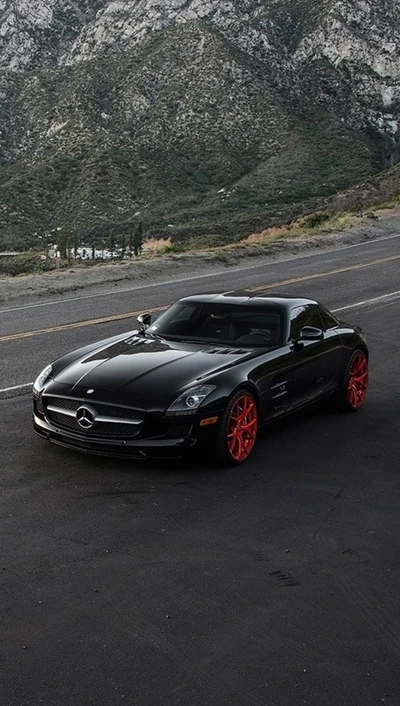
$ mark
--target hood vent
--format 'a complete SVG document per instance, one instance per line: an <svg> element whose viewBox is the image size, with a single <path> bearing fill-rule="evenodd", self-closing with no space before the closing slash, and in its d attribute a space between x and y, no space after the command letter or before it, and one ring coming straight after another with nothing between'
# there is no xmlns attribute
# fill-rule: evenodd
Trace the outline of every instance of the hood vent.
<svg viewBox="0 0 400 706"><path fill-rule="evenodd" d="M242 355L249 354L250 350L246 349L234 348L215 348L211 349L207 349L201 352L208 354L227 355Z"/></svg>

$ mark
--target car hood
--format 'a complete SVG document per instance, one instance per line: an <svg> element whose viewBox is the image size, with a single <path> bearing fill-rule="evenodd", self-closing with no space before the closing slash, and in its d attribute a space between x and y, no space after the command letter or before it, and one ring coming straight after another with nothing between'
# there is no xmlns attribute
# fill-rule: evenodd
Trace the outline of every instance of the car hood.
<svg viewBox="0 0 400 706"><path fill-rule="evenodd" d="M253 350L171 342L134 335L127 338L111 343L80 357L53 376L56 383L69 386L74 392L90 389L132 393L153 397L159 397L159 393L174 392L191 383L235 365L239 360L253 355Z"/></svg>

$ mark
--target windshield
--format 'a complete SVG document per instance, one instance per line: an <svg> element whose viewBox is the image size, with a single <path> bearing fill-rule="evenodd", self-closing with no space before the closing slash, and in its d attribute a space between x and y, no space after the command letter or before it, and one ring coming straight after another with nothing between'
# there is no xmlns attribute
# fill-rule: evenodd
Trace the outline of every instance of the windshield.
<svg viewBox="0 0 400 706"><path fill-rule="evenodd" d="M242 347L272 347L282 345L283 337L283 312L279 307L272 305L255 306L251 305L231 305L190 301L175 304L159 317L148 329L149 334L163 337L173 340L181 340Z"/></svg>

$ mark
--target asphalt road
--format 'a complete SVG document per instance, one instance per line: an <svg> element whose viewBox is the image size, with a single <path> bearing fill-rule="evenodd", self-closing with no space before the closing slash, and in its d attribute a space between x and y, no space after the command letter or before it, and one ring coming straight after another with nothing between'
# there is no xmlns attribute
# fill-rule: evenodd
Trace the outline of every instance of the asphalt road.
<svg viewBox="0 0 400 706"><path fill-rule="evenodd" d="M0 706L113 706L118 703L133 706L367 706L378 704L400 705L400 560L399 543L400 447L399 442L400 308L400 237L302 258L181 281L114 292L99 291L89 299L35 302L0 312L1 388L18 387L0 402L0 579L1 583ZM94 324L92 320L160 307L189 292L267 286L273 291L297 292L317 298L366 329L371 350L371 385L366 404L359 413L342 417L320 407L264 430L248 463L230 471L215 470L199 459L169 465L87 457L46 444L30 431L30 396L16 396L47 362L70 348L135 326L131 318Z"/></svg>

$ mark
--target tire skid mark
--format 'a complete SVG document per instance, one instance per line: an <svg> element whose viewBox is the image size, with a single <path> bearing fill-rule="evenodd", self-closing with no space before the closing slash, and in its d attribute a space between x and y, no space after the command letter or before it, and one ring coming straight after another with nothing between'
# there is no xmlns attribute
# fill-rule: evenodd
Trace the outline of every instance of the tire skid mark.
<svg viewBox="0 0 400 706"><path fill-rule="evenodd" d="M276 578L284 587L288 587L300 585L300 581L298 581L289 573L285 573L280 570L275 570L277 571L270 572L269 575Z"/></svg>

